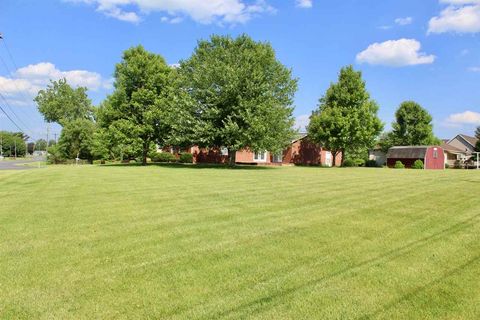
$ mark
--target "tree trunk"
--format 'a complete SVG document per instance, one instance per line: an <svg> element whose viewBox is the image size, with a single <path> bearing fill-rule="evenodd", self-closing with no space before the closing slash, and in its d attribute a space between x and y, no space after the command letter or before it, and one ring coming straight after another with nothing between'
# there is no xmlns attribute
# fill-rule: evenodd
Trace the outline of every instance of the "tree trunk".
<svg viewBox="0 0 480 320"><path fill-rule="evenodd" d="M336 157L338 153L338 151L333 151L332 154L333 157L332 162L332 167L335 167L336 165Z"/></svg>
<svg viewBox="0 0 480 320"><path fill-rule="evenodd" d="M142 161L142 165L145 166L147 165L147 161L148 149L149 143L145 142L143 144Z"/></svg>
<svg viewBox="0 0 480 320"><path fill-rule="evenodd" d="M228 150L229 162L229 166L235 166L236 162L236 150L232 150L230 149Z"/></svg>
<svg viewBox="0 0 480 320"><path fill-rule="evenodd" d="M341 149L342 154L341 155L341 165L342 167L345 159L345 153L344 149Z"/></svg>

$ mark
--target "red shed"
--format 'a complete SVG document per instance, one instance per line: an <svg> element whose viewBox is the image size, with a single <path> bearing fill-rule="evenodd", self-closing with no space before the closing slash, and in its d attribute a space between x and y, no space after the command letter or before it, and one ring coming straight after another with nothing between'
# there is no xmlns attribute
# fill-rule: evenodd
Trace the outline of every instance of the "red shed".
<svg viewBox="0 0 480 320"><path fill-rule="evenodd" d="M406 168L411 168L416 160L421 160L424 164L425 169L445 169L445 156L443 148L436 146L398 146L390 148L387 154L387 167L394 167L396 162L400 161L404 164Z"/></svg>

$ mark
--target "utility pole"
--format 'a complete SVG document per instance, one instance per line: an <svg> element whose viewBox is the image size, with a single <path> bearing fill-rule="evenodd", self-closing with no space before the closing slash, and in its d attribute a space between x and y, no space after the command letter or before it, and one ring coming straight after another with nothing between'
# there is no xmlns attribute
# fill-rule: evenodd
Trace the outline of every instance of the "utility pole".
<svg viewBox="0 0 480 320"><path fill-rule="evenodd" d="M54 133L54 139L56 145L57 143L57 133Z"/></svg>
<svg viewBox="0 0 480 320"><path fill-rule="evenodd" d="M16 161L17 155L17 150L16 141L14 138L14 157Z"/></svg>
<svg viewBox="0 0 480 320"><path fill-rule="evenodd" d="M48 148L49 134L49 128L50 130L49 125L47 122L47 139L46 152L47 156L48 154Z"/></svg>

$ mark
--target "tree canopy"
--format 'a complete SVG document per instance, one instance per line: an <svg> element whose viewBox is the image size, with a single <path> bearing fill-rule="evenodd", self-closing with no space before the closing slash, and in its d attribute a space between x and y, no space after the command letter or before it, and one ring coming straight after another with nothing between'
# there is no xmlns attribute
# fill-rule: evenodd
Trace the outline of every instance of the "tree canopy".
<svg viewBox="0 0 480 320"><path fill-rule="evenodd" d="M194 103L193 109L194 129L192 142L201 146L218 147L226 147L229 152L230 164L234 164L236 151L246 148L256 151L280 152L294 135L292 109L293 98L297 88L297 80L292 77L291 71L279 62L272 47L269 43L256 42L245 34L235 38L228 36L213 36L208 40L199 41L193 55L187 60L181 62L179 72L184 82L184 86Z"/></svg>
<svg viewBox="0 0 480 320"><path fill-rule="evenodd" d="M333 165L336 165L335 160L336 157L341 151L342 155L342 164L346 153L351 152L358 153L360 149L365 149L373 146L377 137L383 129L383 124L377 115L378 110L378 106L375 101L371 99L366 87L365 81L362 78L361 72L355 71L352 66L348 66L341 69L337 83L331 84L324 96L320 98L318 108L312 115L310 119L310 123L307 129L310 139L315 142L319 143L332 152L333 156Z"/></svg>
<svg viewBox="0 0 480 320"><path fill-rule="evenodd" d="M0 131L0 146L2 155L8 157L19 156L25 156L27 147L24 138L24 134L19 132L14 132Z"/></svg>
<svg viewBox="0 0 480 320"><path fill-rule="evenodd" d="M34 101L37 103L39 112L42 114L47 122L56 122L63 126L70 121L78 119L93 119L93 108L90 100L87 95L87 89L83 87L73 88L67 83L66 79L61 79L57 81L52 81L45 90L40 90Z"/></svg>
<svg viewBox="0 0 480 320"><path fill-rule="evenodd" d="M439 139L435 137L433 130L432 117L427 110L423 108L417 103L413 101L405 101L400 105L395 114L395 120L392 124L392 131L386 134L380 142L382 149L387 150L393 145L402 146L434 145L440 143Z"/></svg>
<svg viewBox="0 0 480 320"><path fill-rule="evenodd" d="M98 121L103 131L100 136L110 147L110 152L114 148L134 146L129 150L137 156L141 156L143 164L146 164L148 153L154 143L164 144L171 137L172 127L173 111L179 104L175 97L176 82L174 78L175 70L166 64L165 60L159 55L146 51L141 45L127 50L123 53L122 61L116 65L115 74L114 91L101 106L98 112Z"/></svg>

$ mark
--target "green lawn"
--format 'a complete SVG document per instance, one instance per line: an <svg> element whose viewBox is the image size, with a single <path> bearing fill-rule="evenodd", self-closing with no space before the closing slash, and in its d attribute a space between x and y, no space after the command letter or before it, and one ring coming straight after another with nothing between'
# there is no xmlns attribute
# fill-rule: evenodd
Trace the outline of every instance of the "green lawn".
<svg viewBox="0 0 480 320"><path fill-rule="evenodd" d="M58 166L22 171L0 171L0 319L138 319L151 318L186 319L249 318L272 319L480 319L480 171L437 171L372 169L266 168L231 169L164 166Z"/></svg>

